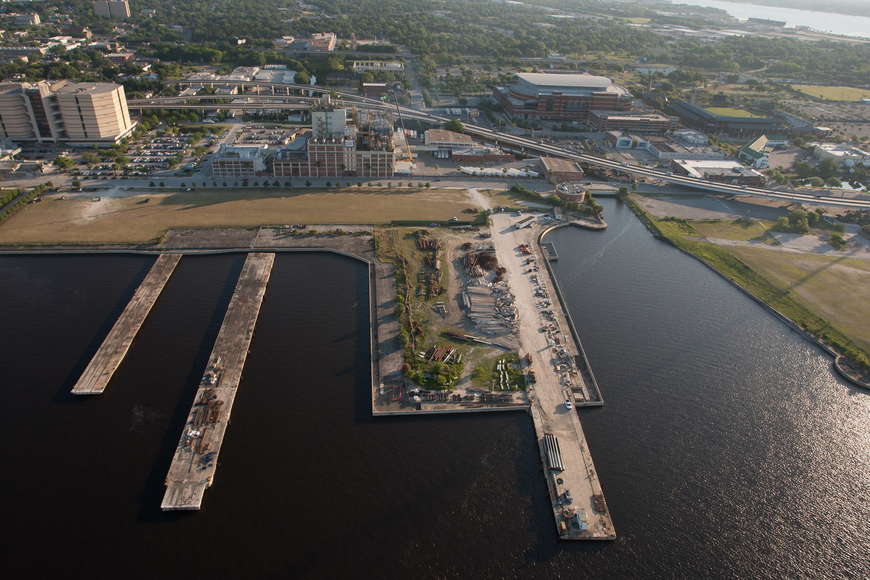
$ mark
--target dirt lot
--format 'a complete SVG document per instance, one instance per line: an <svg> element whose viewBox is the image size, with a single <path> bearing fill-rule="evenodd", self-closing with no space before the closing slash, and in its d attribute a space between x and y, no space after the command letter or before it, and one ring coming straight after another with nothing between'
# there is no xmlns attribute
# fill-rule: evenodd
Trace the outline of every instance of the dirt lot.
<svg viewBox="0 0 870 580"><path fill-rule="evenodd" d="M469 389L488 389L494 386L492 381L495 362L518 349L517 337L509 329L486 334L475 328L462 309L461 293L467 282L463 261L466 254L490 247L491 243L479 235L489 230L458 231L445 228L394 228L377 232L380 259L393 258L398 254L407 259L403 273L401 267L397 268L399 279L406 278L411 288L406 304L414 323L420 327L420 334L414 337L416 358L411 360L412 370L410 374L418 384L430 390L445 386L436 384L435 377L441 366L428 363L426 356L434 346L455 348L462 357L461 364L451 364L441 374L450 379L447 386L459 393L464 393ZM444 335L445 331L484 337L507 348L500 348L454 339ZM423 249L420 243L421 235L423 240L440 240L440 261L438 270L434 269L432 260L437 251ZM442 293L430 293L431 276L441 274ZM520 389L526 387L523 381L513 380ZM399 293L404 294L403 285L399 285ZM489 272L488 279L492 279L495 272Z"/></svg>
<svg viewBox="0 0 870 580"><path fill-rule="evenodd" d="M187 229L225 227L255 227L265 224L381 224L396 220L448 220L470 204L467 192L463 189L354 188L336 189L214 190L168 193L157 192L115 199L84 196L62 200L57 196L47 197L45 202L28 206L0 227L0 244L27 243L142 243L154 240L169 229Z"/></svg>

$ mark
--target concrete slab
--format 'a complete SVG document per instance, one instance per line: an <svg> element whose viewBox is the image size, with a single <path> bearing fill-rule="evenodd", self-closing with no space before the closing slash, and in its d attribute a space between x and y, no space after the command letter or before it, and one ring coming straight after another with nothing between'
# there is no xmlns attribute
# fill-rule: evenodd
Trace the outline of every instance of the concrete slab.
<svg viewBox="0 0 870 580"><path fill-rule="evenodd" d="M103 393L114 372L121 363L143 323L181 258L180 254L159 256L141 284L74 387L71 392L77 395L91 395Z"/></svg>
<svg viewBox="0 0 870 580"><path fill-rule="evenodd" d="M271 273L275 255L270 253L250 253L247 258L211 354L205 373L195 397L166 479L167 488L161 506L164 511L181 510L199 510L205 490L212 485L220 449L227 427L259 311Z"/></svg>

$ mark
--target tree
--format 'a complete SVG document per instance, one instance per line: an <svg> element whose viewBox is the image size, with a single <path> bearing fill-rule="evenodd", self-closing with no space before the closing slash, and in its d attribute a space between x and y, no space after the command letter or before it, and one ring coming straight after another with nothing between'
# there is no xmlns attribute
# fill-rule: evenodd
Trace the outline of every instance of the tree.
<svg viewBox="0 0 870 580"><path fill-rule="evenodd" d="M635 180L633 183L632 181L631 187L632 191L636 191L638 187L638 184Z"/></svg>
<svg viewBox="0 0 870 580"><path fill-rule="evenodd" d="M801 209L795 209L789 214L788 219L789 224L796 225L800 220L805 219L807 212Z"/></svg>
<svg viewBox="0 0 870 580"><path fill-rule="evenodd" d="M149 183L149 187L155 187L155 183L154 181L150 181Z"/></svg>
<svg viewBox="0 0 870 580"><path fill-rule="evenodd" d="M54 160L53 164L62 169L65 170L69 169L75 165L75 163L72 159L63 156L59 156Z"/></svg>
<svg viewBox="0 0 870 580"><path fill-rule="evenodd" d="M445 130L446 130L458 133L462 133L464 129L463 124L459 121L454 119L454 120L447 121L444 125Z"/></svg>
<svg viewBox="0 0 870 580"><path fill-rule="evenodd" d="M840 170L836 162L831 158L826 158L819 163L817 167L818 173L823 179L827 179L835 174Z"/></svg>
<svg viewBox="0 0 870 580"><path fill-rule="evenodd" d="M825 181L825 185L832 188L841 188L842 186L842 182L836 177L830 177Z"/></svg>
<svg viewBox="0 0 870 580"><path fill-rule="evenodd" d="M326 183L326 187L328 188L332 186L332 185L331 181L327 181Z"/></svg>
<svg viewBox="0 0 870 580"><path fill-rule="evenodd" d="M305 183L306 187L310 187L309 188L313 185L312 184L310 181L306 181Z"/></svg>
<svg viewBox="0 0 870 580"><path fill-rule="evenodd" d="M82 184L81 185L81 181L77 180L74 180L71 185L72 185L73 188L80 188Z"/></svg>
<svg viewBox="0 0 870 580"><path fill-rule="evenodd" d="M618 193L619 196L624 196L628 194L628 188L624 186L623 186L619 188L617 193Z"/></svg>

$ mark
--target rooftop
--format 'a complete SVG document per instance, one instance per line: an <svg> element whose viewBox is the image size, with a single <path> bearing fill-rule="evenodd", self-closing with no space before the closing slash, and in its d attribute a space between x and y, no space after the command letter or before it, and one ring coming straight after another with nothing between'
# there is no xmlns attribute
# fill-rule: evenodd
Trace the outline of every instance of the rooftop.
<svg viewBox="0 0 870 580"><path fill-rule="evenodd" d="M429 142L434 144L441 143L466 143L470 145L473 141L470 136L441 129L428 129Z"/></svg>
<svg viewBox="0 0 870 580"><path fill-rule="evenodd" d="M541 157L541 161L546 171L561 172L574 172L581 171L576 162L560 158L546 157Z"/></svg>
<svg viewBox="0 0 870 580"><path fill-rule="evenodd" d="M545 87L558 89L563 88L605 90L612 85L612 81L607 77L585 74L532 73L520 73L516 76L522 81L536 85L541 88Z"/></svg>

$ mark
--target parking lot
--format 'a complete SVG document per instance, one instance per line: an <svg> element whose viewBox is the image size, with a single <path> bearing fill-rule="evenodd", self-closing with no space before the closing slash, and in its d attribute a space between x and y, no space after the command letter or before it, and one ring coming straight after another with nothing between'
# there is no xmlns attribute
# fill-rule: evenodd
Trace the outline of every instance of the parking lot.
<svg viewBox="0 0 870 580"><path fill-rule="evenodd" d="M297 130L297 127L289 127L258 125L247 125L236 135L236 145L260 145L279 146L286 145L293 141Z"/></svg>

